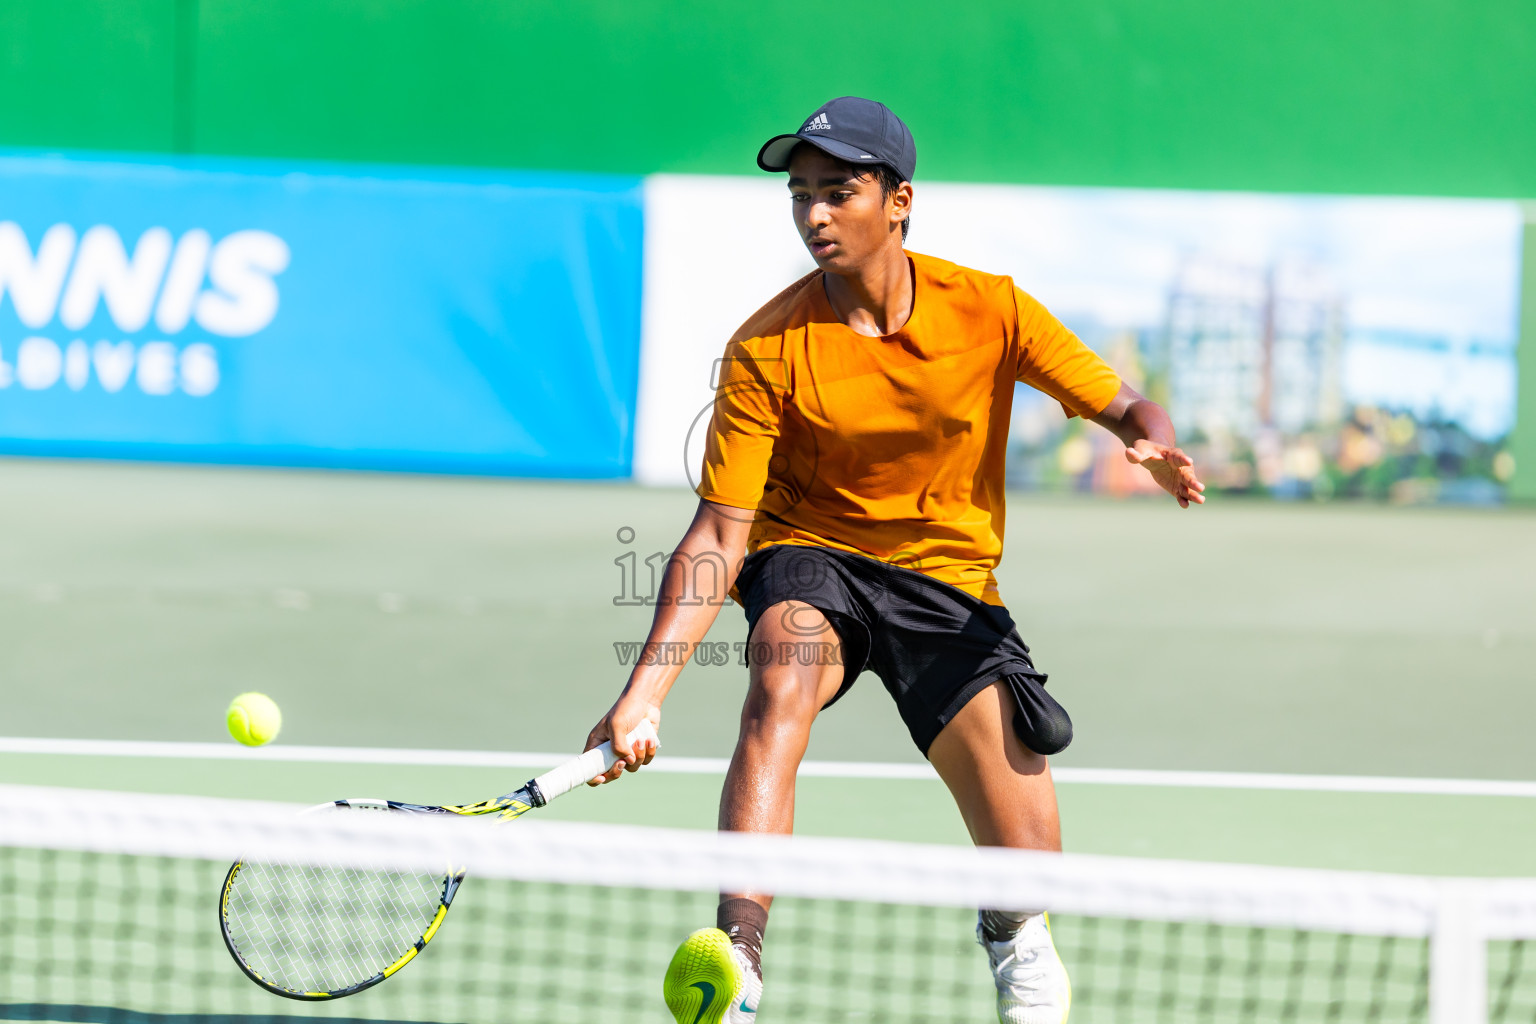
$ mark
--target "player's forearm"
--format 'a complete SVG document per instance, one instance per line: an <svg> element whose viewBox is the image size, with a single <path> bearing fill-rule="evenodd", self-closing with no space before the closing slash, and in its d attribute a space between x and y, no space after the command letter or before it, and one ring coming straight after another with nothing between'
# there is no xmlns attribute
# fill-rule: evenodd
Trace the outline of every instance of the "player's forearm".
<svg viewBox="0 0 1536 1024"><path fill-rule="evenodd" d="M1166 410L1157 403L1143 397L1123 383L1120 392L1106 409L1093 421L1114 433L1118 439L1128 447L1133 447L1138 440L1145 440L1172 447L1176 445L1175 431Z"/></svg>
<svg viewBox="0 0 1536 1024"><path fill-rule="evenodd" d="M661 703L695 649L708 633L734 580L734 566L727 579L723 579L718 600L706 587L701 594L683 581L698 564L680 548L670 560L657 600L655 615L643 649L626 685L626 692L637 693L656 705ZM705 551L703 556L710 558L717 553Z"/></svg>
<svg viewBox="0 0 1536 1024"><path fill-rule="evenodd" d="M657 597L653 621L643 649L624 690L659 705L726 603L740 566L745 546L745 528L706 502L667 563Z"/></svg>
<svg viewBox="0 0 1536 1024"><path fill-rule="evenodd" d="M1161 445L1176 446L1175 431L1168 413L1160 405L1144 397L1132 403L1122 421L1122 427L1116 434L1127 446L1133 446L1136 441L1145 439Z"/></svg>

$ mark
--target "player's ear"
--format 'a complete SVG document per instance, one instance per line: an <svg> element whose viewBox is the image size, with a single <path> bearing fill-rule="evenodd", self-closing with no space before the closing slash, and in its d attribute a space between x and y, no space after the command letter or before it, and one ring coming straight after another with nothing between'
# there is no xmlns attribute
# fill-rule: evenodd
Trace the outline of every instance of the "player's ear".
<svg viewBox="0 0 1536 1024"><path fill-rule="evenodd" d="M893 223L899 223L907 219L910 214L913 200L913 187L911 182L904 181L890 195L888 203L888 212Z"/></svg>

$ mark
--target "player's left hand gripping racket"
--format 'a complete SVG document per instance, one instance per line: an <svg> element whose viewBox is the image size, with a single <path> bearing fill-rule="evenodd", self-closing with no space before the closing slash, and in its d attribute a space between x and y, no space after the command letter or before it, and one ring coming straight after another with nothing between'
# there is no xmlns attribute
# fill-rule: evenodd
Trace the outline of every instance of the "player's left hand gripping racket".
<svg viewBox="0 0 1536 1024"><path fill-rule="evenodd" d="M220 925L226 946L241 970L257 985L278 995L306 1001L348 996L371 987L396 973L422 950L437 932L465 874L446 865L442 872L378 870L331 867L324 865L241 860L231 865L220 898ZM375 799L346 799L312 808L310 812L366 810L405 813L473 815L495 814L508 821L563 795L612 768L618 760L610 743L605 743L495 799L462 806L434 806ZM628 735L631 743L657 737L654 727L647 720Z"/></svg>

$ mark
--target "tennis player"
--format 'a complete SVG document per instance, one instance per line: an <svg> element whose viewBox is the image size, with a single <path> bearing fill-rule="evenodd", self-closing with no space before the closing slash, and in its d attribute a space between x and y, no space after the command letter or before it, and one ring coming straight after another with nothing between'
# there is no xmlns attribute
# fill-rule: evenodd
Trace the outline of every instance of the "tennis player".
<svg viewBox="0 0 1536 1024"><path fill-rule="evenodd" d="M697 591L712 563L745 611L751 644L750 681L718 815L721 830L791 833L797 772L816 715L834 703L866 668L881 678L915 743L946 782L975 844L1059 851L1057 807L1047 758L1069 745L1073 729L1004 606L994 577L1004 538L1004 461L1015 382L1025 382L1120 438L1129 462L1141 465L1183 507L1203 502L1202 486L1163 409L1126 386L1109 366L1012 280L904 250L916 162L914 139L902 121L880 103L844 96L817 109L796 133L773 137L758 152L761 169L786 174L793 221L818 269L788 287L747 320L725 348L693 520L668 564L648 643L695 645L704 638L724 598ZM664 981L665 998L680 1024L752 1023L762 991L761 952L772 896L761 892L722 895L716 927L697 931L680 947ZM1004 1024L1063 1024L1071 990L1043 913L1017 907L981 910L977 936L989 956ZM661 704L682 668L673 657L635 667L619 699L590 733L588 747L611 738L623 760L596 785L649 762L656 748L622 739L645 717L659 725Z"/></svg>

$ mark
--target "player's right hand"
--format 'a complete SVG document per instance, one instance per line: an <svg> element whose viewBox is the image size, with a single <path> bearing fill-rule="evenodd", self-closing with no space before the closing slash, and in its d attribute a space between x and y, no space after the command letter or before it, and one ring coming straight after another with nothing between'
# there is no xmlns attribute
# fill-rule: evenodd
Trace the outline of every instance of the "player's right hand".
<svg viewBox="0 0 1536 1024"><path fill-rule="evenodd" d="M1205 486L1197 477L1191 457L1177 447L1160 444L1144 439L1139 439L1125 450L1127 460L1134 465L1140 465L1147 469L1159 486L1175 497L1182 509L1192 504L1203 504Z"/></svg>
<svg viewBox="0 0 1536 1024"><path fill-rule="evenodd" d="M653 739L639 740L632 747L626 738L644 719L659 729L661 713L659 706L625 692L589 733L584 750L590 750L606 741L612 740L615 753L620 758L606 774L595 776L587 782L590 787L617 780L625 771L633 772L652 761L657 749L657 741Z"/></svg>

